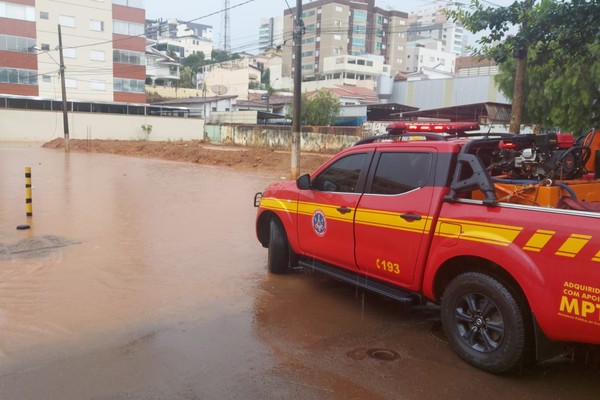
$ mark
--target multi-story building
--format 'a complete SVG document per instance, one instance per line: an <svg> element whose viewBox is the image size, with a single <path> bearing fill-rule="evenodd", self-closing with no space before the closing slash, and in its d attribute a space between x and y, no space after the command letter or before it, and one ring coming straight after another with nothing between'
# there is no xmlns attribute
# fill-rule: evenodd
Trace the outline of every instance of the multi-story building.
<svg viewBox="0 0 600 400"><path fill-rule="evenodd" d="M283 17L273 17L266 19L260 19L259 36L259 52L263 52L270 48L276 48L284 44L283 35Z"/></svg>
<svg viewBox="0 0 600 400"><path fill-rule="evenodd" d="M302 76L305 81L317 80L323 72L325 58L333 56L373 54L383 56L385 63L391 65L391 73L394 74L401 71L405 52L407 13L375 7L375 0L324 0L303 5L302 19L305 27L305 32L302 38ZM291 39L293 35L295 9L289 9L284 12L284 37L289 45L284 46L283 76L293 76L293 48Z"/></svg>
<svg viewBox="0 0 600 400"><path fill-rule="evenodd" d="M408 42L410 42L425 38L430 38L438 41L442 43L441 51L454 53L459 56L464 54L467 50L468 40L467 32L457 23L448 21L446 14L447 10L456 9L458 3L448 0L437 0L410 14L409 19Z"/></svg>
<svg viewBox="0 0 600 400"><path fill-rule="evenodd" d="M205 39L212 40L213 32L213 26L182 21L174 19L145 20L146 37L149 39L158 40L161 38L173 38L185 36L194 36Z"/></svg>
<svg viewBox="0 0 600 400"><path fill-rule="evenodd" d="M455 72L455 61L457 57L455 53L444 51L441 42L433 39L420 39L420 40L409 42L407 46L407 53L405 67L405 74L409 73L418 72L424 68L432 69L451 74Z"/></svg>
<svg viewBox="0 0 600 400"><path fill-rule="evenodd" d="M64 62L64 73L67 96L71 99L144 103L146 99L144 83L146 75L145 68L145 49L144 26L145 17L144 0L114 0L110 1L90 0L63 0L59 2L48 0L1 0L0 5L0 93L53 98L61 98L60 57L61 49ZM59 45L59 24L61 28L62 50Z"/></svg>

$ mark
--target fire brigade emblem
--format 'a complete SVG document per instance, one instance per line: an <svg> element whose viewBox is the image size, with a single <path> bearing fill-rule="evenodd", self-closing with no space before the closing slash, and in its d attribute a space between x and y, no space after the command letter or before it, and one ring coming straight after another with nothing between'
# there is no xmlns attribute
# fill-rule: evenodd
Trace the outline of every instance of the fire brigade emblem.
<svg viewBox="0 0 600 400"><path fill-rule="evenodd" d="M316 210L313 214L312 219L312 223L313 229L317 236L322 237L326 234L327 228L327 222L324 213L320 210Z"/></svg>

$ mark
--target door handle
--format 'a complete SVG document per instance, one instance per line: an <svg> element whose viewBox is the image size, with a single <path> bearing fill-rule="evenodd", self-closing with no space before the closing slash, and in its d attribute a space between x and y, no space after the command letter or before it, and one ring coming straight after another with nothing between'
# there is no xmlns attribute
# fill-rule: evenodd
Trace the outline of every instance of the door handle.
<svg viewBox="0 0 600 400"><path fill-rule="evenodd" d="M337 211L341 213L341 214L345 214L350 212L353 211L349 208L344 206L337 208Z"/></svg>
<svg viewBox="0 0 600 400"><path fill-rule="evenodd" d="M401 214L400 217L408 221L418 221L422 219L423 218L419 215L411 214Z"/></svg>

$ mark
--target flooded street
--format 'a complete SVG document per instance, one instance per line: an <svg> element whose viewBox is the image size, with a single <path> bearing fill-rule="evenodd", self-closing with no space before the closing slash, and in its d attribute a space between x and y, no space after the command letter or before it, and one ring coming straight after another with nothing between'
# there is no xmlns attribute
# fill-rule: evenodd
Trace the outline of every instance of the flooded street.
<svg viewBox="0 0 600 400"><path fill-rule="evenodd" d="M267 254L254 235L253 195L279 176L271 174L245 173L218 167L99 154L73 153L44 149L34 144L1 144L0 157L0 400L47 399L73 400L94 399L464 399L479 397L490 399L596 399L600 390L600 370L585 363L557 363L531 368L516 376L498 377L470 368L451 351L439 326L439 314L435 306L407 307L307 271L274 277L266 273ZM25 217L25 166L32 169L33 217ZM22 224L32 225L30 230L16 230Z"/></svg>

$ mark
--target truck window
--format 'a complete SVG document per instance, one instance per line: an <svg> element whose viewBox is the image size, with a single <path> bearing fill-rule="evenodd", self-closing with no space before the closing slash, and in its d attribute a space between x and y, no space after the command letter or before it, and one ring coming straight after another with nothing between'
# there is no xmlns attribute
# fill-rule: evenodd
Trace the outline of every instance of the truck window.
<svg viewBox="0 0 600 400"><path fill-rule="evenodd" d="M405 152L399 153L385 152L381 154L369 193L374 194L394 195L403 193L426 185L432 158L430 153L409 153Z"/></svg>
<svg viewBox="0 0 600 400"><path fill-rule="evenodd" d="M359 178L361 172L364 167L367 157L367 153L360 153L358 154L353 154L338 160L329 166L314 179L312 183L312 188L319 191L336 192L347 192L352 193L356 192Z"/></svg>

